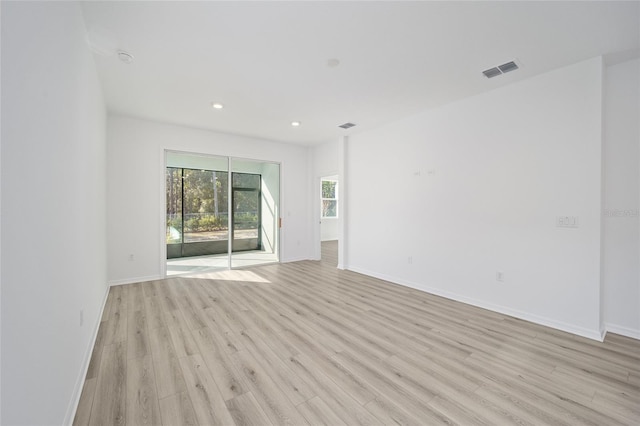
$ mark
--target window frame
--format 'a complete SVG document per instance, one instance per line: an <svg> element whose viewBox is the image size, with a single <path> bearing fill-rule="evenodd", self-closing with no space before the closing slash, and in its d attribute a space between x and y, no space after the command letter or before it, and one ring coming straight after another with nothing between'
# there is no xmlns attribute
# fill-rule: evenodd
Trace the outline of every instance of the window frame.
<svg viewBox="0 0 640 426"><path fill-rule="evenodd" d="M339 181L336 179L325 178L321 178L320 190L321 192L321 204L320 209L321 219L338 219L339 215ZM324 182L331 182L335 184L334 189L334 198L325 198L323 191ZM335 202L335 216L326 216L324 207L325 201L331 201Z"/></svg>

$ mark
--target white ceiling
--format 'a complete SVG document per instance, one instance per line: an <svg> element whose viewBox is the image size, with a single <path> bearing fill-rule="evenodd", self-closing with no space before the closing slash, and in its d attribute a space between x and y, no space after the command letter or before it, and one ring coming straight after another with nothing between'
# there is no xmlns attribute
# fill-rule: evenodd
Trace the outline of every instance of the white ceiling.
<svg viewBox="0 0 640 426"><path fill-rule="evenodd" d="M183 125L300 144L313 144L370 128L418 112L596 56L640 48L640 2L300 2L84 2L83 8L89 41L93 48L109 111ZM481 71L516 58L523 68L490 80ZM134 54L134 62L127 65L117 59L118 48ZM358 124L348 132L336 127L348 121ZM224 103L224 110L212 110L211 101ZM328 59L340 59L339 67L328 67ZM289 125L295 120L303 123L295 129Z"/></svg>

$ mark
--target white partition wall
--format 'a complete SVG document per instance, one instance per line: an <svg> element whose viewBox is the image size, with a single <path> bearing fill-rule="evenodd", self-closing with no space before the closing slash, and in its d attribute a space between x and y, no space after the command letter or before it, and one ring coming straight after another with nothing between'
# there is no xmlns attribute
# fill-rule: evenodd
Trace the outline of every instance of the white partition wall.
<svg viewBox="0 0 640 426"><path fill-rule="evenodd" d="M605 75L604 120L603 179L604 186L603 209L603 310L605 326L608 331L640 339L640 272L638 258L640 254L639 234L640 228L639 212L640 206L639 188L640 122L640 60L636 59L607 66Z"/></svg>
<svg viewBox="0 0 640 426"><path fill-rule="evenodd" d="M86 371L107 290L106 239L106 115L101 86L91 52L87 44L80 2L1 2L2 47L2 134L2 304L1 425L52 425L71 424Z"/></svg>
<svg viewBox="0 0 640 426"><path fill-rule="evenodd" d="M602 95L603 58L594 58L413 116L350 137L348 162L348 256L350 269L596 339L602 338L600 310L600 266ZM579 217L579 228L557 227L559 216Z"/></svg>

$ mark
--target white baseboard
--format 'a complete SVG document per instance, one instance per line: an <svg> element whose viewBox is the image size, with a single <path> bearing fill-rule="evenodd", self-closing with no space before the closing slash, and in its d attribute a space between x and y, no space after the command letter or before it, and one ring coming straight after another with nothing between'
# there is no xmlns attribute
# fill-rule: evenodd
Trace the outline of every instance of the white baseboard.
<svg viewBox="0 0 640 426"><path fill-rule="evenodd" d="M85 352L83 364L80 374L77 379L69 406L68 406L63 425L72 425L74 419L76 414L83 388L88 369L98 333L109 292L110 287L107 286L104 295L101 308L94 327L91 340L89 345Z"/></svg>
<svg viewBox="0 0 640 426"><path fill-rule="evenodd" d="M464 296L422 284L396 278L357 267L351 266L349 270L404 286L474 306L511 316L517 318L577 335L602 342L604 339L604 332L599 330L593 330L566 323L519 310Z"/></svg>
<svg viewBox="0 0 640 426"><path fill-rule="evenodd" d="M606 323L605 326L606 333L611 332L609 333L617 334L628 337L640 340L640 330L614 324Z"/></svg>
<svg viewBox="0 0 640 426"><path fill-rule="evenodd" d="M351 270L351 268L349 264L345 261L343 262L345 263L341 263L339 258L337 268L343 270Z"/></svg>
<svg viewBox="0 0 640 426"><path fill-rule="evenodd" d="M147 276L114 280L108 282L108 286L113 286L131 284L142 282L158 280L164 279L165 278L158 275L152 276Z"/></svg>

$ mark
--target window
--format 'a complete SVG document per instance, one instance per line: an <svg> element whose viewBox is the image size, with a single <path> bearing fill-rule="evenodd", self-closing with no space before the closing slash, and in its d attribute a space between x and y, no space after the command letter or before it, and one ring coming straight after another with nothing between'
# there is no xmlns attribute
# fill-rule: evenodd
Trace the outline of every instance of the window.
<svg viewBox="0 0 640 426"><path fill-rule="evenodd" d="M321 182L322 201L322 205L321 218L338 218L338 182L334 180L328 180L322 179Z"/></svg>

